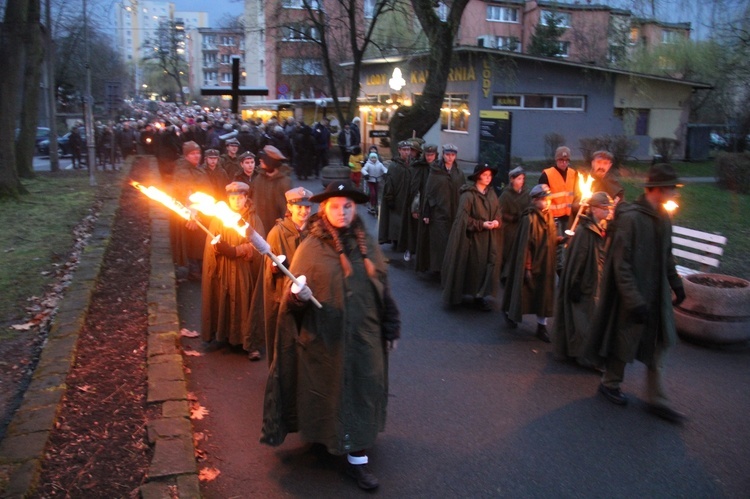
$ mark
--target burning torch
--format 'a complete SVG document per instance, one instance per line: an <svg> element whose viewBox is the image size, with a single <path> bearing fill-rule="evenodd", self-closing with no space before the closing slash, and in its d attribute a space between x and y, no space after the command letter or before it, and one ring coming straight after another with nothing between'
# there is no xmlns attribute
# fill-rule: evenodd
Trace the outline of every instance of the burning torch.
<svg viewBox="0 0 750 499"><path fill-rule="evenodd" d="M573 236L581 215L583 213L584 209L588 207L588 202L592 195L592 191L593 177L589 175L580 175L578 179L578 186L581 193L581 201L580 206L573 223L569 229L564 231L567 236Z"/></svg>
<svg viewBox="0 0 750 499"><path fill-rule="evenodd" d="M260 254L268 256L285 275L297 286L301 288L305 286L305 283L293 275L283 264L282 260L272 252L270 246L267 241L250 226L246 221L241 218L241 215L235 212L223 201L217 202L209 195L199 192L190 195L191 207L209 216L215 217L220 220L225 227L236 230L241 236L246 237ZM317 308L323 308L320 303L314 296L310 298ZM216 244L213 240L211 244Z"/></svg>
<svg viewBox="0 0 750 499"><path fill-rule="evenodd" d="M193 216L193 212L187 207L166 193L153 186L147 187L136 181L131 181L131 185L150 198L160 203L176 213L178 215L186 220L193 220L206 234L215 239L214 235L198 220Z"/></svg>

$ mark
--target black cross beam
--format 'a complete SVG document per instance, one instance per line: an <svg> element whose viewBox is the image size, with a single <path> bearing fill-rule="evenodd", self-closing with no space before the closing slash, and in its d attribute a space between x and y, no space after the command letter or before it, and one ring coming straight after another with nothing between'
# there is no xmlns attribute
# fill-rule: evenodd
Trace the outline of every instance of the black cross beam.
<svg viewBox="0 0 750 499"><path fill-rule="evenodd" d="M218 95L231 95L231 112L237 115L239 104L239 96L266 96L270 93L267 88L239 87L240 75L240 58L235 56L232 60L232 84L231 89L224 87L201 87L201 95L209 96Z"/></svg>

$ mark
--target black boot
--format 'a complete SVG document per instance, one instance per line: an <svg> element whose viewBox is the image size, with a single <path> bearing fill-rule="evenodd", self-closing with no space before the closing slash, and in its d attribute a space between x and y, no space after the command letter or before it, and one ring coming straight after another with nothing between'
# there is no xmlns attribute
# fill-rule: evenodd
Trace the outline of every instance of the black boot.
<svg viewBox="0 0 750 499"><path fill-rule="evenodd" d="M546 326L543 324L538 324L536 333L536 337L542 341L546 343L550 343L551 341Z"/></svg>
<svg viewBox="0 0 750 499"><path fill-rule="evenodd" d="M371 490L376 489L379 485L379 481L369 469L367 464L355 465L348 463L348 469L347 467L348 474L356 480L359 487L364 490Z"/></svg>

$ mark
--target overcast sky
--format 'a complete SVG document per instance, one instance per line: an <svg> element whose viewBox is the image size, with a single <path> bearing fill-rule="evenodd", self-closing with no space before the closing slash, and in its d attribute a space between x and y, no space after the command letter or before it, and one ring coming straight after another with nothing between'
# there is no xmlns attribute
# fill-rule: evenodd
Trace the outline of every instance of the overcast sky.
<svg viewBox="0 0 750 499"><path fill-rule="evenodd" d="M215 27L217 22L226 14L230 14L236 16L242 14L244 5L244 1L226 0L173 0L175 5L175 9L179 11L203 11L209 13L209 23L211 27Z"/></svg>

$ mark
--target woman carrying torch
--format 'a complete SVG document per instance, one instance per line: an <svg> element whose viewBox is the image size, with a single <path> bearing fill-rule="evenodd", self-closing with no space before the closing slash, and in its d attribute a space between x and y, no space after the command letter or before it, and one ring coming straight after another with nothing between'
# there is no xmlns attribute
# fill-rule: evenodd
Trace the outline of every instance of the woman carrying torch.
<svg viewBox="0 0 750 499"><path fill-rule="evenodd" d="M287 283L278 318L275 353L271 366L266 390L261 442L274 446L281 445L288 433L299 432L303 440L324 445L331 454L347 456L349 473L361 489L373 489L379 486L377 478L369 471L366 450L373 446L378 433L384 430L388 389L388 354L395 346L400 334L399 312L389 292L386 263L377 243L368 235L362 222L356 214L356 204L365 203L369 198L348 181L330 183L324 192L309 199L321 203L319 211L308 220L309 234L296 251L290 270L294 275L307 277L310 286ZM323 306L318 308L309 302L312 291Z"/></svg>

